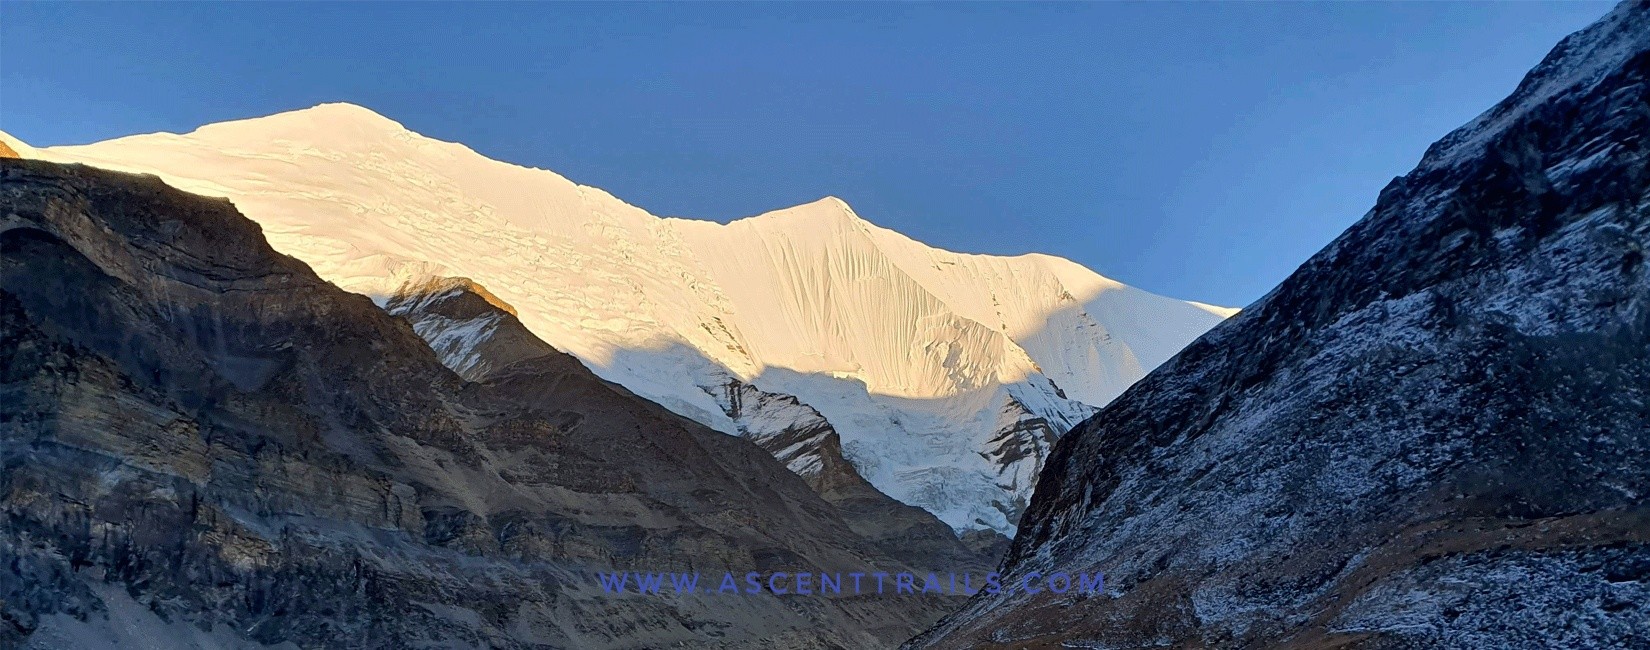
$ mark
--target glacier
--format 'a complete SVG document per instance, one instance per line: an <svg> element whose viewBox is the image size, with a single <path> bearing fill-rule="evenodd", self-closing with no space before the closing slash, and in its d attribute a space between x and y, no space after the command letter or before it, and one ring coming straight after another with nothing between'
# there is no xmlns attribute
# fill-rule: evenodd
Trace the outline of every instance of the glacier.
<svg viewBox="0 0 1650 650"><path fill-rule="evenodd" d="M958 531L984 528L1012 535L1051 442L1236 310L1159 296L1113 281L1066 259L1038 254L1007 257L941 251L871 223L834 197L727 223L655 216L594 187L577 184L553 172L492 160L463 145L424 137L362 106L335 103L264 117L207 125L187 134L155 133L78 146L35 148L6 135L1 140L25 156L154 175L185 191L228 198L260 226L275 249L309 264L323 279L384 303L402 287L444 277L468 277L509 304L532 333L581 360L601 377L723 432L738 435L764 419L822 416L840 433L844 455L871 484L899 501L927 509ZM730 415L727 387L734 383L796 400L783 413ZM467 338L486 334L480 326L443 343L449 366L462 365Z"/></svg>

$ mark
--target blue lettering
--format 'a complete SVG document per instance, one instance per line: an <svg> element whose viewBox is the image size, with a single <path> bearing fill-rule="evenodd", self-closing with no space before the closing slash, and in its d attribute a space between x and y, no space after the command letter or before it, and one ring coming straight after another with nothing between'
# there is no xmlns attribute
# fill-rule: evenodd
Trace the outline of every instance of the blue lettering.
<svg viewBox="0 0 1650 650"><path fill-rule="evenodd" d="M876 580L876 594L943 594L973 596L982 593L994 595L1015 592L999 572L985 573L983 585L975 583L973 574L946 573L931 572L926 574L877 572L873 573L853 572L847 574L852 580L853 594L870 593L864 577L870 576ZM744 594L759 594L765 591L777 595L824 595L844 593L843 573L807 572L773 572L763 581L762 572L744 573ZM666 588L666 579L676 594L700 594L700 573L597 572L598 581L605 594L624 594L629 592L631 578L636 582L635 593L661 595ZM1021 577L1019 586L1024 594L1065 594L1074 592L1091 595L1105 592L1104 572L1056 572L1049 574L1030 572ZM742 593L735 573L724 572L716 593ZM705 587L703 593L712 593L711 587Z"/></svg>

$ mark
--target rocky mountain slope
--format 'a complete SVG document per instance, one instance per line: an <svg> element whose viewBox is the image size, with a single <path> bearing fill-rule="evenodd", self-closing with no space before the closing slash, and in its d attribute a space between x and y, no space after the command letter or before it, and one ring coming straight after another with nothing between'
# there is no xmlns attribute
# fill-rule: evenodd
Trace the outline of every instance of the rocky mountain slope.
<svg viewBox="0 0 1650 650"><path fill-rule="evenodd" d="M158 647L476 647L632 648L673 646L839 648L889 646L933 622L950 603L940 597L803 597L697 594L619 597L601 592L595 571L772 571L811 567L847 571L908 566L886 552L890 539L865 535L803 480L751 442L714 431L597 378L577 361L517 329L481 353L505 364L449 370L414 329L431 316L463 317L430 304L406 321L317 277L305 264L271 250L258 228L226 201L181 193L157 179L31 160L0 159L0 534L0 646L41 648ZM503 310L489 295L465 287L481 306Z"/></svg>
<svg viewBox="0 0 1650 650"><path fill-rule="evenodd" d="M741 425L741 435L777 457L833 507L855 533L873 542L885 553L909 565L943 573L968 572L982 575L994 569L1005 547L989 538L1007 539L991 532L982 545L968 545L928 511L893 500L866 482L842 456L839 438L828 422L796 399L766 394L732 380L721 399L728 405L728 416ZM577 362L532 335L517 319L514 308L466 278L437 278L405 285L386 302L386 311L407 320L448 366L468 380L498 384L517 383L524 370ZM536 398L526 385L520 397L530 404Z"/></svg>
<svg viewBox="0 0 1650 650"><path fill-rule="evenodd" d="M903 502L923 507L957 529L984 528L1011 533L1051 442L1231 311L1164 298L1113 282L1067 260L1038 255L1008 258L939 251L863 220L841 200L831 198L730 223L658 218L595 188L575 184L551 172L492 161L461 145L431 140L358 105L329 104L299 111L203 127L191 133L141 135L89 145L36 150L34 156L159 175L174 187L229 199L264 228L275 249L302 259L339 286L384 300L402 286L441 277L469 277L513 306L526 329L636 393L725 433L769 437L755 429L804 429L817 415L835 430L842 457L873 486ZM823 461L805 439L785 460L801 470Z"/></svg>
<svg viewBox="0 0 1650 650"><path fill-rule="evenodd" d="M1559 44L1508 99L1432 146L1416 169L1385 187L1371 212L1262 300L1193 344L1056 444L1005 564L1012 583L1033 572L1104 570L1107 592L1089 597L1056 593L982 595L910 645L914 647L1579 648L1650 647L1650 294L1650 141L1650 6L1631 2Z"/></svg>

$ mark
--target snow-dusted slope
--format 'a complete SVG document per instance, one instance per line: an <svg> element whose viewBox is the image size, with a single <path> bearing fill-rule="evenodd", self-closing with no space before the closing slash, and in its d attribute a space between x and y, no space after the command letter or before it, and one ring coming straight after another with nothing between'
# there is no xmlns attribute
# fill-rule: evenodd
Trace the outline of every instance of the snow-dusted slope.
<svg viewBox="0 0 1650 650"><path fill-rule="evenodd" d="M203 127L192 133L140 135L91 145L28 150L44 158L157 174L182 190L228 197L264 228L271 243L346 289L385 298L403 283L435 276L468 276L518 309L520 320L537 335L583 360L599 374L694 419L731 433L741 430L720 400L731 378L800 400L826 417L841 435L845 454L875 486L902 501L927 508L956 528L989 527L1010 533L1049 443L1231 311L1156 296L1116 283L1064 259L1038 255L1008 258L939 251L867 222L835 197L722 225L713 222L657 218L596 188L578 185L554 173L490 160L461 145L431 140L360 106L328 104L305 110Z"/></svg>
<svg viewBox="0 0 1650 650"><path fill-rule="evenodd" d="M1650 2L1624 2L1593 25L1564 39L1503 101L1431 146L1415 169L1385 185L1370 211L1238 318L1208 334L1058 442L1002 568L1004 586L1053 573L1104 574L1103 596L1010 589L981 594L905 648L1321 648L1469 650L1650 647L1650 300L1650 10Z"/></svg>

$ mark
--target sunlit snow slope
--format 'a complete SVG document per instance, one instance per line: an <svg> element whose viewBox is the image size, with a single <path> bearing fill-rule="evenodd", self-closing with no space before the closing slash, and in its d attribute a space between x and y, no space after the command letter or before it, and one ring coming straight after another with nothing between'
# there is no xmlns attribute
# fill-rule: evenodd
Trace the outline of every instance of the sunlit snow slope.
<svg viewBox="0 0 1650 650"><path fill-rule="evenodd" d="M189 134L141 135L83 146L17 150L27 155L158 175L182 190L228 197L263 227L271 243L344 288L384 299L405 282L441 275L469 277L518 310L521 322L542 338L580 358L601 376L730 434L740 430L718 398L733 379L800 399L835 425L848 458L872 484L897 499L928 509L955 528L990 527L1010 534L1050 442L1231 312L1166 298L1118 284L1064 259L1040 255L1007 258L940 251L864 221L839 199L827 199L729 223L660 218L554 173L490 160L463 146L422 137L363 107L328 104L263 118L209 125Z"/></svg>

